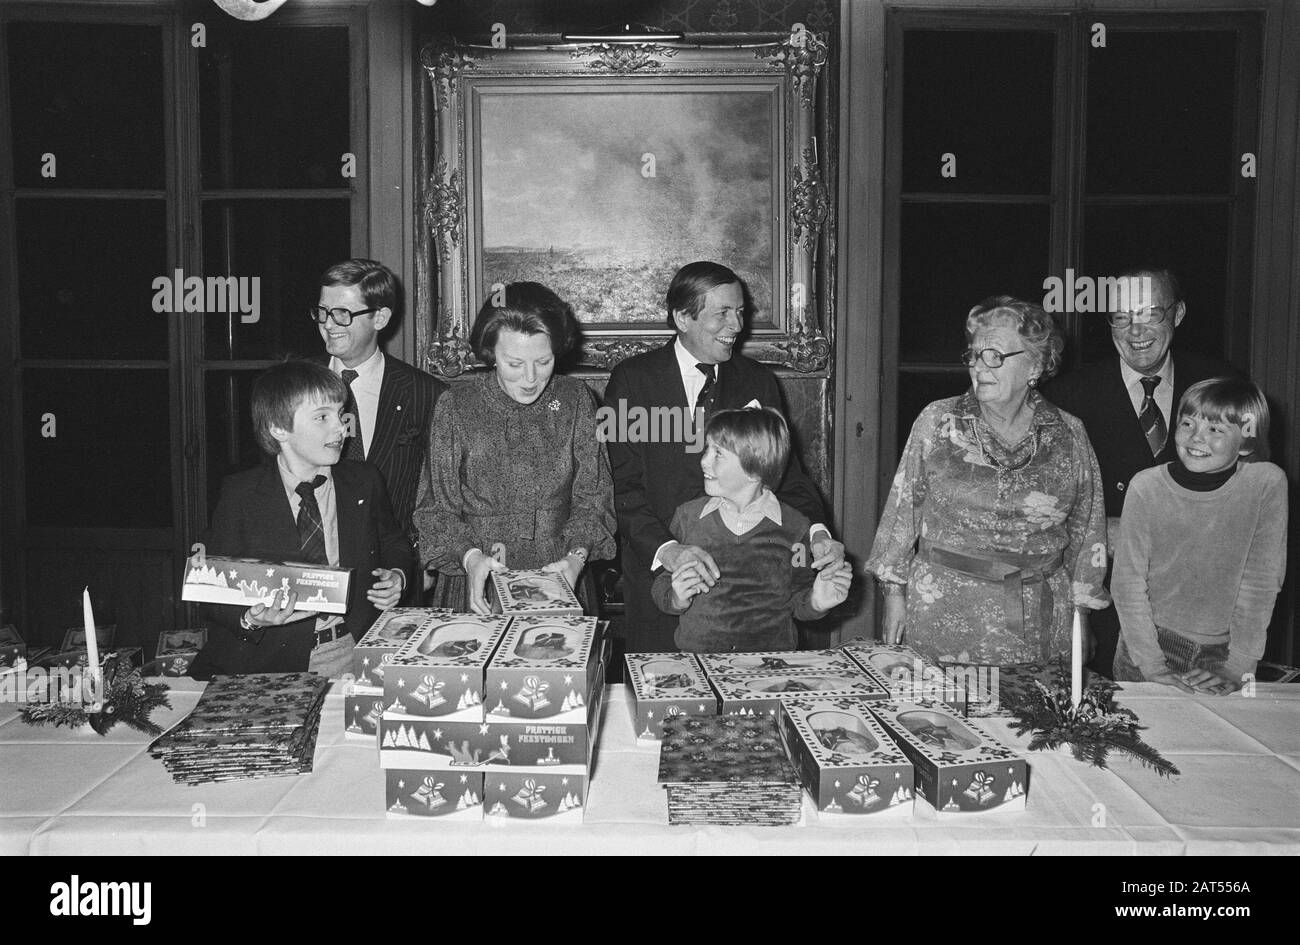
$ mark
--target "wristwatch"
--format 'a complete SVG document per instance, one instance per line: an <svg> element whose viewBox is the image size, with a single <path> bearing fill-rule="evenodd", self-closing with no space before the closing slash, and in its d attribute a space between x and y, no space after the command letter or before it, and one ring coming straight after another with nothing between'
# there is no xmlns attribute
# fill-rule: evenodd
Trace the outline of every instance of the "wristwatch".
<svg viewBox="0 0 1300 945"><path fill-rule="evenodd" d="M241 628L246 631L252 631L256 629L255 625L250 622L246 611L245 614L241 616L239 623Z"/></svg>
<svg viewBox="0 0 1300 945"><path fill-rule="evenodd" d="M568 551L566 556L573 556L578 558L584 562L588 559L588 551L583 548L576 548Z"/></svg>

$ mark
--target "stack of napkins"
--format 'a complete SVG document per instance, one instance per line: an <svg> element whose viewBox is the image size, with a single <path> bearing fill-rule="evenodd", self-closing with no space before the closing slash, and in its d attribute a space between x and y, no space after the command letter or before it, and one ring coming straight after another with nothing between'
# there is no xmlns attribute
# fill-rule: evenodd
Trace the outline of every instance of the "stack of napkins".
<svg viewBox="0 0 1300 945"><path fill-rule="evenodd" d="M802 793L798 774L788 758L773 718L765 716L677 716L664 721L658 780L667 788L669 824L766 825L791 825L800 821Z"/></svg>
<svg viewBox="0 0 1300 945"><path fill-rule="evenodd" d="M176 782L194 784L293 775L311 771L322 706L330 680L315 673L296 673L216 677L205 690L191 715L151 745L150 754L161 759Z"/></svg>

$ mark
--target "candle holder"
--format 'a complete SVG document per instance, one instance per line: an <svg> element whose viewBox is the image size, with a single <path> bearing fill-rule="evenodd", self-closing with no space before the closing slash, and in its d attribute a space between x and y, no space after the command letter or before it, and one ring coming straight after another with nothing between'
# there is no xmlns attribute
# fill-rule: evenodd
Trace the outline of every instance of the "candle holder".
<svg viewBox="0 0 1300 945"><path fill-rule="evenodd" d="M65 726L75 729L89 724L92 730L103 736L119 722L150 736L160 735L163 730L149 719L155 708L170 708L167 685L145 683L140 670L132 667L128 661L110 653L105 659L103 667L104 690L90 694L100 706L98 711L88 712L83 689L81 700L65 701L58 699L56 694L50 693L51 701L28 704L20 713L21 720L30 725L52 724L56 727ZM77 664L85 675L89 673L89 665L84 659Z"/></svg>
<svg viewBox="0 0 1300 945"><path fill-rule="evenodd" d="M1059 663L1051 687L1036 679L1023 696L1008 707L1017 717L1011 724L1019 736L1032 732L1028 748L1033 751L1068 749L1075 759L1105 769L1111 750L1130 757L1162 776L1179 775L1179 769L1140 738L1138 732L1144 729L1135 713L1114 703L1114 694L1119 687L1107 680L1095 679L1085 688L1077 705L1072 704L1072 694L1065 667Z"/></svg>

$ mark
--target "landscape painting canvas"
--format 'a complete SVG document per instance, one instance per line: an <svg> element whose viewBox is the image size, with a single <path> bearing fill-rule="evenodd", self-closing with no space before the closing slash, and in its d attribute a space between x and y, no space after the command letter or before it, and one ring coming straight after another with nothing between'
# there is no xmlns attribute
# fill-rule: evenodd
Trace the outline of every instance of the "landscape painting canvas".
<svg viewBox="0 0 1300 945"><path fill-rule="evenodd" d="M750 328L773 324L772 286L779 283L779 104L771 89L713 88L706 91L656 87L602 92L561 89L480 92L477 105L479 208L481 258L475 311L497 282L534 281L546 284L572 305L584 328L666 329L664 294L675 271L697 258L725 262L747 281L751 294Z"/></svg>

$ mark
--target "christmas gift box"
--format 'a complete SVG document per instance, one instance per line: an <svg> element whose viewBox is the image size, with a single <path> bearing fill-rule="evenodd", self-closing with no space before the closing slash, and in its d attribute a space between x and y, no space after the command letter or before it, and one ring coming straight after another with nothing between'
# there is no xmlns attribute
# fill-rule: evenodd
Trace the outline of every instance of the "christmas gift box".
<svg viewBox="0 0 1300 945"><path fill-rule="evenodd" d="M602 672L582 718L568 721L558 721L554 719L487 721L476 744L486 766L526 770L542 769L559 770L573 774L585 774L593 756L600 725L604 690Z"/></svg>
<svg viewBox="0 0 1300 945"><path fill-rule="evenodd" d="M632 699L632 719L637 738L641 740L661 740L663 720L678 715L716 715L718 710L717 698L695 653L669 653L625 654L626 680Z"/></svg>
<svg viewBox="0 0 1300 945"><path fill-rule="evenodd" d="M382 665L385 713L413 717L441 717L483 721L484 669L511 623L511 618L503 616L484 616L443 611L433 611L388 663Z"/></svg>
<svg viewBox="0 0 1300 945"><path fill-rule="evenodd" d="M826 698L841 697L863 700L878 700L887 698L888 693L879 683L865 674L845 675L787 672L783 673L732 676L710 676L709 681L718 695L720 703L719 714L767 715L775 717L782 702L792 698Z"/></svg>
<svg viewBox="0 0 1300 945"><path fill-rule="evenodd" d="M486 744L485 725L482 721L454 720L443 718L397 717L384 710L378 719L379 767L387 769L432 770L451 770L457 768L476 768L485 763L488 752L483 748Z"/></svg>
<svg viewBox="0 0 1300 945"><path fill-rule="evenodd" d="M943 668L928 660L906 645L856 640L842 645L839 649L851 657L863 670L874 678L896 699L939 701L964 714L967 700L962 675L944 672Z"/></svg>
<svg viewBox="0 0 1300 945"><path fill-rule="evenodd" d="M581 822L588 788L588 777L584 775L571 775L542 771L523 773L487 768L484 772L484 816L493 818L560 823Z"/></svg>
<svg viewBox="0 0 1300 945"><path fill-rule="evenodd" d="M28 648L14 625L1 625L0 630L0 669L14 666L17 661L28 657Z"/></svg>
<svg viewBox="0 0 1300 945"><path fill-rule="evenodd" d="M802 783L821 811L844 814L911 813L915 778L912 764L862 701L842 698L819 699L792 699L782 703L780 716L781 734L788 753L799 772Z"/></svg>
<svg viewBox="0 0 1300 945"><path fill-rule="evenodd" d="M583 720L574 721L536 720L488 721L479 744L484 763L485 811L495 817L556 822L581 821L594 768L604 693L602 664Z"/></svg>
<svg viewBox="0 0 1300 945"><path fill-rule="evenodd" d="M384 703L384 690L380 687L359 685L353 681L344 680L343 686L345 735L373 740L377 737L380 719L383 713Z"/></svg>
<svg viewBox="0 0 1300 945"><path fill-rule="evenodd" d="M603 664L608 659L609 643L605 633L605 624L594 617L556 616L515 617L487 667L485 699L487 721L507 721L515 719L552 719L556 721L583 721L593 697L593 691L603 679Z"/></svg>
<svg viewBox="0 0 1300 945"><path fill-rule="evenodd" d="M390 768L385 771L387 813L389 817L438 817L450 820L478 820L482 819L483 772L473 769L462 769L450 771L408 770Z"/></svg>
<svg viewBox="0 0 1300 945"><path fill-rule="evenodd" d="M961 718L949 707L937 701L890 701L868 703L870 708L914 765L917 793L942 814L978 812L995 809L1001 811L1024 809L1027 786L1027 765L1023 757L968 721Z"/></svg>
<svg viewBox="0 0 1300 945"><path fill-rule="evenodd" d="M198 652L206 645L208 633L207 628L190 628L160 632L154 663L157 667L159 675L176 677L187 676L191 665Z"/></svg>
<svg viewBox="0 0 1300 945"><path fill-rule="evenodd" d="M300 610L345 615L353 570L306 563L269 561L256 559L208 556L201 561L188 558L182 586L182 599L188 601L235 605L247 607L256 604L276 605L289 591L296 592L296 608Z"/></svg>
<svg viewBox="0 0 1300 945"><path fill-rule="evenodd" d="M356 682L361 685L382 687L385 666L392 661L396 654L437 611L431 608L395 607L382 613L354 646L352 674Z"/></svg>
<svg viewBox="0 0 1300 945"><path fill-rule="evenodd" d="M73 627L66 630L58 652L85 651L87 648L85 627ZM112 650L116 636L116 624L102 625L97 624L95 628L95 636L99 653L105 653Z"/></svg>
<svg viewBox="0 0 1300 945"><path fill-rule="evenodd" d="M530 570L505 570L492 572L488 595L493 612L508 615L562 615L583 616L583 608L566 576L562 573Z"/></svg>
<svg viewBox="0 0 1300 945"><path fill-rule="evenodd" d="M791 672L800 673L814 673L853 677L861 676L863 672L856 662L846 654L837 650L818 650L814 651L781 651L734 653L700 653L698 658L707 676L732 676Z"/></svg>

